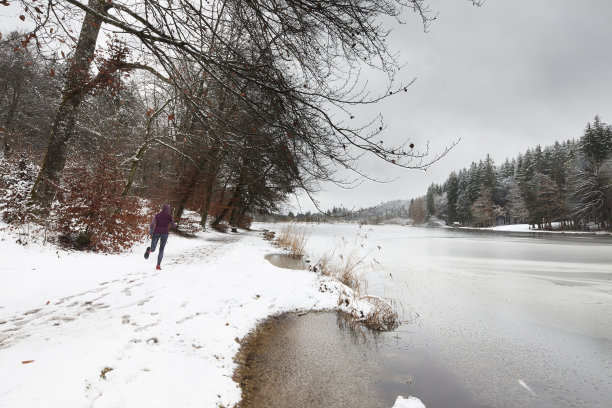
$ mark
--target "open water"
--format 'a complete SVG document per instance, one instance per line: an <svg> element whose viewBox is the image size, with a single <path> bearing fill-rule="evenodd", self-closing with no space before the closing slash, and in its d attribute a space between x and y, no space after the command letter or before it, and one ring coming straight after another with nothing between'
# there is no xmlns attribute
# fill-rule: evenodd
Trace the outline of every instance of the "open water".
<svg viewBox="0 0 612 408"><path fill-rule="evenodd" d="M363 227L321 224L310 227L309 252L312 260L335 247L335 253L349 253L354 246L367 253L373 267L365 270L370 292L398 300L407 322L396 331L376 336L350 326L342 317L332 313L287 316L272 324L251 354L252 373L267 373L263 377L251 376L251 396L263 406L287 406L287 398L293 398L291 406L391 407L397 395L419 397L428 408L511 407L575 407L608 408L612 406L612 238L608 236L503 233L391 226ZM281 402L267 401L265 396L273 396Z"/></svg>

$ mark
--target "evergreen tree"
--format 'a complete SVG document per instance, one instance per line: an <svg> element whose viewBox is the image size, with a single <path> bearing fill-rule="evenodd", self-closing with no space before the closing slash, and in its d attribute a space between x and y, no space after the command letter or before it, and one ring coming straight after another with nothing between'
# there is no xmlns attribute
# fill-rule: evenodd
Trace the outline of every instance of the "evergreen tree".
<svg viewBox="0 0 612 408"><path fill-rule="evenodd" d="M562 206L561 195L559 189L559 187L550 176L538 173L534 179L534 183L536 192L537 212L538 219L544 224L547 224L549 228L552 228L551 222L558 220Z"/></svg>
<svg viewBox="0 0 612 408"><path fill-rule="evenodd" d="M436 210L434 200L434 196L435 198L437 188L436 188L435 184L431 184L429 188L428 189L426 196L426 203L427 217L431 217L436 215Z"/></svg>
<svg viewBox="0 0 612 408"><path fill-rule="evenodd" d="M484 186L484 183L481 187L478 198L474 202L471 207L471 211L474 223L480 227L487 227L495 225L496 215L496 206L492 199L492 194L490 188Z"/></svg>
<svg viewBox="0 0 612 408"><path fill-rule="evenodd" d="M446 183L447 206L447 224L451 225L458 220L457 215L457 206L459 182L458 178L455 172L451 172L451 173Z"/></svg>
<svg viewBox="0 0 612 408"><path fill-rule="evenodd" d="M593 125L587 124L584 134L579 143L579 153L573 162L574 164L571 176L572 196L574 203L572 215L588 222L592 221L603 227L612 223L612 198L609 194L610 179L607 169L607 165L603 165L606 160L612 156L612 129L596 116Z"/></svg>

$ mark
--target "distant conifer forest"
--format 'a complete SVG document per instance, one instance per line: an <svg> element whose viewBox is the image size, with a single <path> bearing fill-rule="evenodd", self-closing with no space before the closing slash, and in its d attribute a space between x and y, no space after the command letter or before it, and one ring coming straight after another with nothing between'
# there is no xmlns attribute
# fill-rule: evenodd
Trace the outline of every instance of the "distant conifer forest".
<svg viewBox="0 0 612 408"><path fill-rule="evenodd" d="M438 220L448 225L483 227L512 224L530 224L532 228L543 229L599 230L612 228L612 127L595 115L593 122L587 124L581 137L544 147L537 146L496 166L490 155L466 168L451 172L443 183L430 185L425 196L406 200L395 200L373 207L352 212L342 207L337 207L322 214L289 214L289 219L308 221L323 221L340 220L373 223L395 222L403 223L409 220L415 224Z"/></svg>

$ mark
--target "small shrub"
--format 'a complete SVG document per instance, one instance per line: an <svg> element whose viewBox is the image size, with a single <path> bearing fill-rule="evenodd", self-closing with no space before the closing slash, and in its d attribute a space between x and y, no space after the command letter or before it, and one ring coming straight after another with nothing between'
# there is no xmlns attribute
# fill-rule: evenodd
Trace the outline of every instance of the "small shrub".
<svg viewBox="0 0 612 408"><path fill-rule="evenodd" d="M81 249L87 247L89 247L91 243L91 237L89 233L85 232L80 232L77 236L75 240L75 245L76 243L77 248Z"/></svg>
<svg viewBox="0 0 612 408"><path fill-rule="evenodd" d="M371 310L363 317L364 324L369 328L376 330L383 331L394 330L400 325L399 316L392 302L382 298L374 296L367 295L360 298L360 300L366 300L371 306Z"/></svg>
<svg viewBox="0 0 612 408"><path fill-rule="evenodd" d="M367 282L364 275L367 270L375 266L368 260L375 248L367 250L364 242L365 236L357 234L353 242L349 244L343 237L341 245L332 252L323 255L311 269L315 272L332 279L332 282L341 282L345 287L338 287L339 283L333 284L327 279L320 284L320 291L332 291L338 293L338 307L372 330L381 331L393 330L399 326L400 322L399 316L392 301L380 297L368 295L362 295L367 289Z"/></svg>
<svg viewBox="0 0 612 408"><path fill-rule="evenodd" d="M38 207L29 202L29 195L39 168L31 162L27 156L23 155L17 160L0 159L0 219L10 225L6 228L17 235L16 242L25 245L32 241L40 239L47 240L47 217L40 217L42 213Z"/></svg>
<svg viewBox="0 0 612 408"><path fill-rule="evenodd" d="M0 160L0 211L2 220L8 223L16 225L22 225L32 220L33 216L33 207L28 205L29 194L33 185L38 170L36 166L29 161L26 157L22 157L18 160L14 161L4 160Z"/></svg>
<svg viewBox="0 0 612 408"><path fill-rule="evenodd" d="M215 225L210 224L212 225L210 226L215 230L219 232L225 233L229 230L230 226L227 222L223 221L222 221Z"/></svg>
<svg viewBox="0 0 612 408"><path fill-rule="evenodd" d="M149 221L142 209L141 202L134 197L121 197L123 182L115 157L109 154L100 158L93 170L84 165L81 160L64 171L64 179L52 208L52 212L56 229L64 235L64 241L68 240L78 249L91 249L106 252L118 252L130 247L133 243L140 240L146 231L146 227Z"/></svg>

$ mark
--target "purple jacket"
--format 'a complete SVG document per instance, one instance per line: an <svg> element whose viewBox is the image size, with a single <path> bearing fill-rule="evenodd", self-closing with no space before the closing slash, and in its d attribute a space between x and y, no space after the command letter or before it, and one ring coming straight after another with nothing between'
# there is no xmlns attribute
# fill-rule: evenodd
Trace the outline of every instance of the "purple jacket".
<svg viewBox="0 0 612 408"><path fill-rule="evenodd" d="M174 228L176 228L176 224L175 224L171 215L169 211L171 207L167 204L163 204L161 211L154 216L150 225L150 234L169 234L169 230L170 224Z"/></svg>

